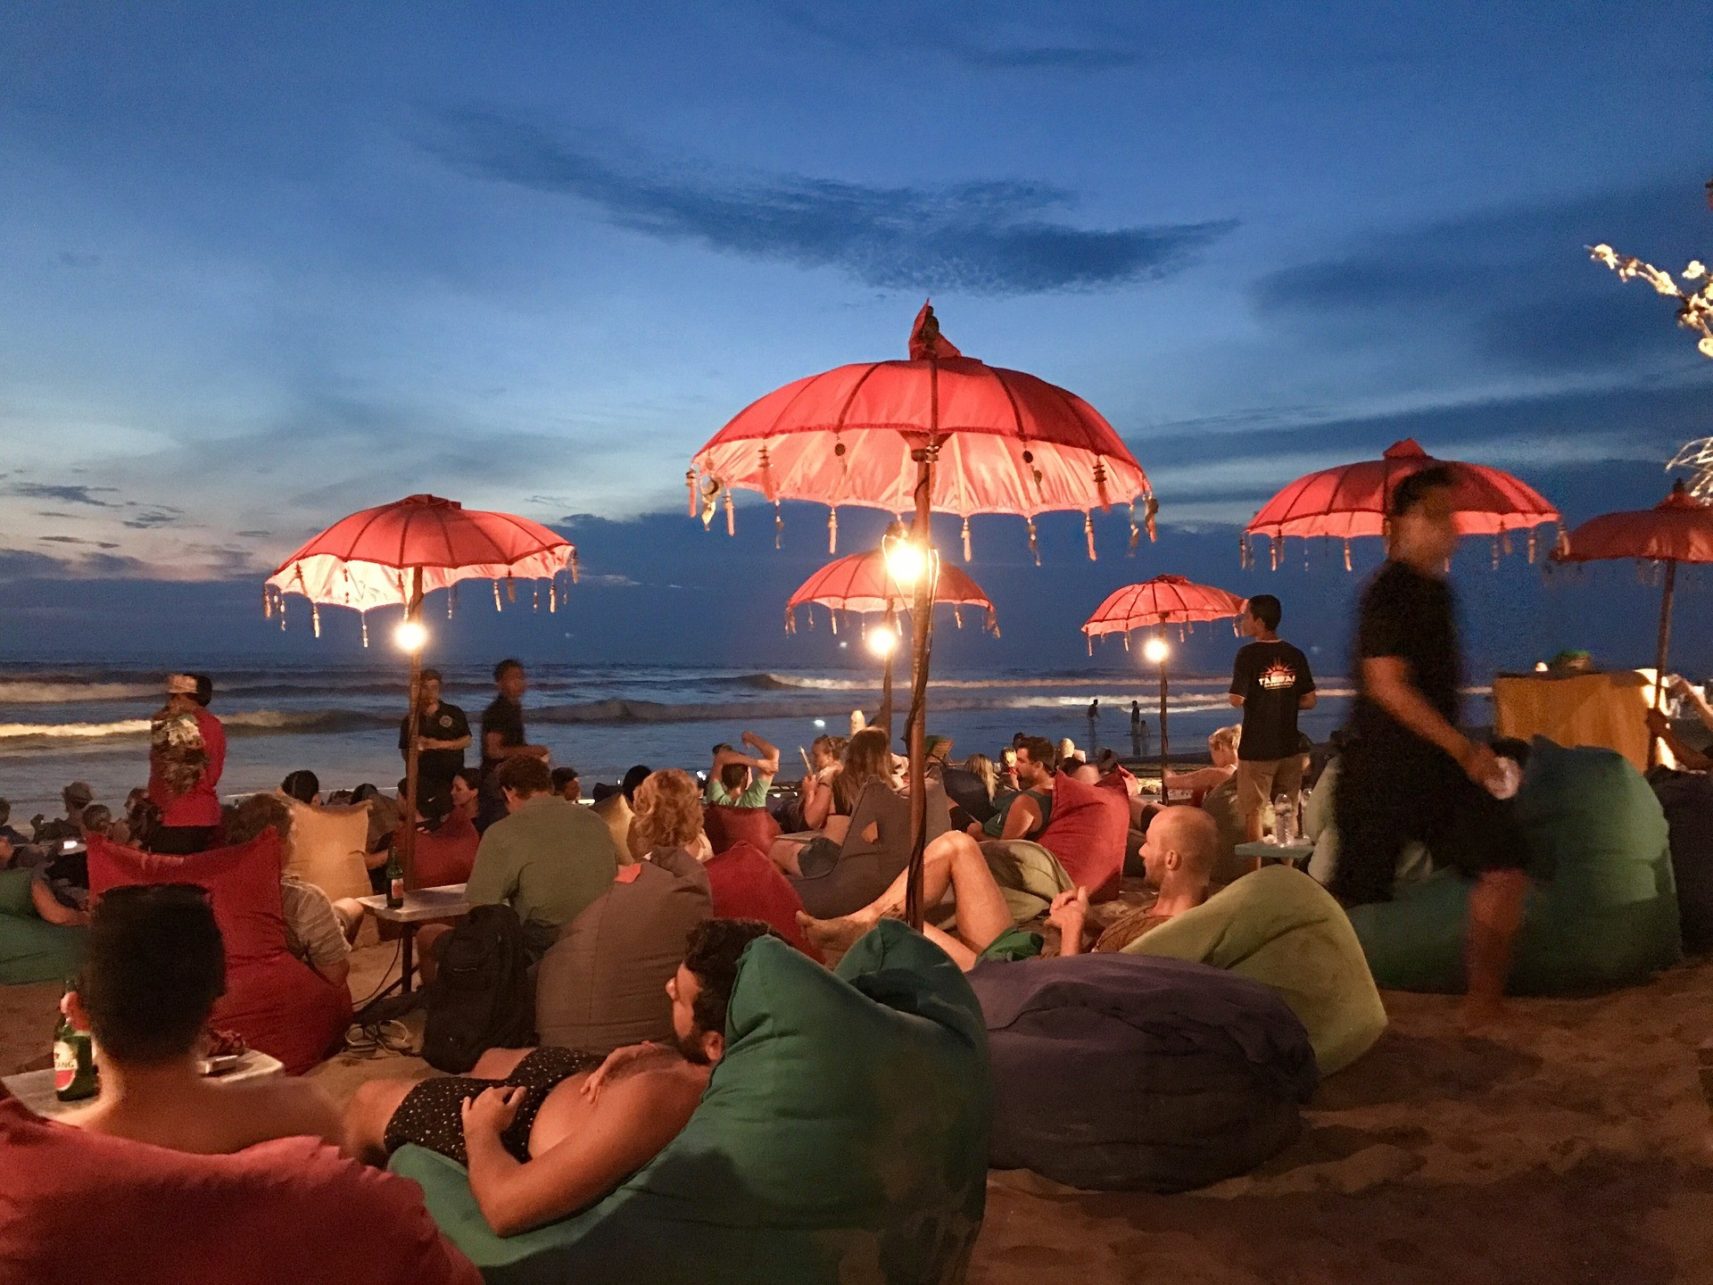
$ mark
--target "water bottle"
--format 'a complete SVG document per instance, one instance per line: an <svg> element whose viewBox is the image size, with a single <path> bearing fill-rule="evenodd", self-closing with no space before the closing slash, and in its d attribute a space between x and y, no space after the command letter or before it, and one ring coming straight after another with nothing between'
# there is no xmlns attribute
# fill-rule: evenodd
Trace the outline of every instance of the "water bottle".
<svg viewBox="0 0 1713 1285"><path fill-rule="evenodd" d="M1294 839L1295 821L1294 808L1288 795L1280 794L1274 800L1274 842L1281 846L1290 845Z"/></svg>

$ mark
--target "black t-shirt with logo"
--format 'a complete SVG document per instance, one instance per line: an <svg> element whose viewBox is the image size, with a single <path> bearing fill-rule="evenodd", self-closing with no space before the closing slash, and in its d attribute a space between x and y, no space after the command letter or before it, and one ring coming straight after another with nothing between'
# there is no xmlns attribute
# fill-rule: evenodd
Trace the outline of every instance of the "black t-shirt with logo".
<svg viewBox="0 0 1713 1285"><path fill-rule="evenodd" d="M431 712L426 709L419 711L419 736L426 739L448 741L458 740L471 734L466 715L459 707L442 702ZM425 780L449 782L455 773L464 766L464 750L422 750L419 755L419 773ZM409 714L401 721L399 744L401 753L408 752L409 736Z"/></svg>
<svg viewBox="0 0 1713 1285"><path fill-rule="evenodd" d="M1376 574L1362 595L1356 643L1357 665L1353 730L1361 740L1415 748L1427 745L1366 696L1360 662L1370 658L1397 657L1406 662L1413 685L1448 722L1457 724L1461 673L1454 601L1450 585L1442 579L1423 574L1402 563L1389 560Z"/></svg>
<svg viewBox="0 0 1713 1285"><path fill-rule="evenodd" d="M1243 718L1238 757L1253 761L1274 761L1298 754L1298 704L1301 697L1315 690L1312 674L1303 652L1285 641L1256 641L1241 648L1236 657L1230 692L1243 698Z"/></svg>
<svg viewBox="0 0 1713 1285"><path fill-rule="evenodd" d="M485 710L481 719L482 741L482 770L485 782L502 760L490 758L487 753L487 738L490 733L498 733L502 747L516 747L526 744L522 707L519 703L502 695L495 698Z"/></svg>

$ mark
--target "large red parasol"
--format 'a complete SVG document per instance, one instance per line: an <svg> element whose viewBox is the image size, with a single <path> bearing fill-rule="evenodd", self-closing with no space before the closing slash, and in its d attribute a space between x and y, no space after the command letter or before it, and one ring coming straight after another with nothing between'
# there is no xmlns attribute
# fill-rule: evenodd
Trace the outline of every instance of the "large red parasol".
<svg viewBox="0 0 1713 1285"><path fill-rule="evenodd" d="M1657 641L1654 703L1657 710L1663 690L1668 657L1677 565L1681 563L1713 564L1713 505L1690 494L1680 480L1666 499L1652 509L1617 512L1596 517L1575 528L1552 557L1557 563L1633 559L1665 564Z"/></svg>
<svg viewBox="0 0 1713 1285"><path fill-rule="evenodd" d="M1385 534L1390 495L1401 480L1431 465L1445 465L1454 472L1453 502L1459 534L1494 536L1496 560L1501 540L1507 541L1511 532L1528 531L1529 558L1533 561L1536 543L1533 528L1560 520L1559 511L1530 486L1500 468L1438 459L1427 455L1412 438L1389 446L1381 459L1362 461L1305 475L1286 485L1248 523L1242 549L1247 566L1249 535L1269 537L1271 565L1277 569L1284 537L1326 537L1343 540L1345 567L1350 570L1350 539Z"/></svg>
<svg viewBox="0 0 1713 1285"><path fill-rule="evenodd" d="M926 829L924 730L926 687L931 657L933 581L939 565L931 541L932 511L937 508L962 516L964 553L970 555L968 518L976 512L1025 516L1034 548L1034 516L1046 511L1082 511L1090 556L1094 556L1093 509L1132 504L1131 543L1144 522L1152 535L1154 503L1146 475L1108 422L1079 397L1037 378L968 358L941 335L931 307L924 303L911 334L908 360L859 363L803 379L772 392L738 414L697 453L687 477L691 510L709 524L723 499L729 532L735 523L731 488L757 489L775 504L776 531L783 526L777 503L786 497L829 504L829 552L836 552L837 506L844 504L915 513L908 541L926 572L915 579L912 698L909 726L912 850L905 915L914 927L921 924L920 883Z"/></svg>
<svg viewBox="0 0 1713 1285"><path fill-rule="evenodd" d="M1164 778L1168 768L1168 691L1167 660L1169 653L1162 631L1170 624L1184 625L1239 616L1245 609L1246 599L1222 589L1193 582L1182 576L1167 574L1118 589L1108 596L1082 626L1092 656L1094 636L1120 632L1128 651L1130 630L1159 629L1159 635L1149 643L1149 657L1159 668L1161 798L1165 798Z"/></svg>
<svg viewBox="0 0 1713 1285"><path fill-rule="evenodd" d="M264 610L280 612L281 629L285 628L285 594L296 593L309 599L315 631L319 634L319 605L338 605L364 612L363 641L368 642L366 612L382 606L403 606L407 630L401 631L400 642L410 653L409 726L416 728L420 697L421 649L426 637L419 620L424 595L472 579L492 580L496 609L501 606L501 581L514 602L516 580L549 580L549 610L556 610L561 590L557 578L564 572L577 579L577 554L570 542L541 524L511 514L464 509L458 502L427 494L415 494L395 502L351 514L310 540L285 560L264 584ZM406 811L414 818L418 775L418 744L414 734L407 742ZM413 886L414 824L404 826L401 856L407 886Z"/></svg>

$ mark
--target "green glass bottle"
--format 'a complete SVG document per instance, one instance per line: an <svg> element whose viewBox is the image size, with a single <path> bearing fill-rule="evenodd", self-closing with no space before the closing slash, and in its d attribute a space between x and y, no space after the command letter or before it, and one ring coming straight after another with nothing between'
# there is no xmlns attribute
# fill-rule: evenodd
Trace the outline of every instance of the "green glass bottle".
<svg viewBox="0 0 1713 1285"><path fill-rule="evenodd" d="M404 873L396 845L390 853L384 876L386 883L386 906L396 909L403 905L404 897Z"/></svg>
<svg viewBox="0 0 1713 1285"><path fill-rule="evenodd" d="M74 1027L64 1010L63 1003L54 1039L54 1079L56 1098L68 1102L90 1098L98 1092L98 1077L90 1034ZM67 995L76 989L76 980L68 980L65 987Z"/></svg>

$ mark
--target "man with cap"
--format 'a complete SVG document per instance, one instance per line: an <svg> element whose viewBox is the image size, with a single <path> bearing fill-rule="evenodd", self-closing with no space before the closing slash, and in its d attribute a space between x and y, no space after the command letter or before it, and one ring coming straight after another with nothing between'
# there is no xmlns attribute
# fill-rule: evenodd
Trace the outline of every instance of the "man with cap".
<svg viewBox="0 0 1713 1285"><path fill-rule="evenodd" d="M464 765L464 752L473 739L464 710L441 700L442 677L438 669L426 668L421 672L418 712L418 799L449 798L452 778ZM402 756L408 761L410 718L408 713L401 721L398 745Z"/></svg>
<svg viewBox="0 0 1713 1285"><path fill-rule="evenodd" d="M212 698L212 680L204 674L174 673L167 679L167 719L193 719L206 761L195 780L182 790L175 790L168 781L158 756L152 756L148 796L161 815L148 844L153 851L172 854L187 854L203 851L212 843L222 820L217 788L224 766L226 739L221 722L206 709Z"/></svg>
<svg viewBox="0 0 1713 1285"><path fill-rule="evenodd" d="M48 821L37 815L32 819L33 841L38 844L80 839L83 833L82 814L93 801L93 789L87 782L73 781L62 790L62 799L65 810L65 816Z"/></svg>

